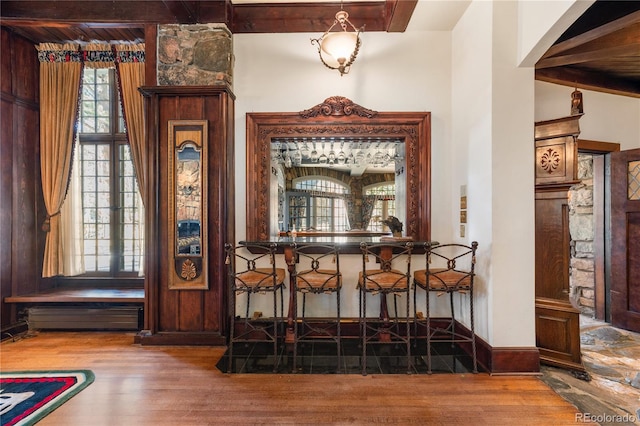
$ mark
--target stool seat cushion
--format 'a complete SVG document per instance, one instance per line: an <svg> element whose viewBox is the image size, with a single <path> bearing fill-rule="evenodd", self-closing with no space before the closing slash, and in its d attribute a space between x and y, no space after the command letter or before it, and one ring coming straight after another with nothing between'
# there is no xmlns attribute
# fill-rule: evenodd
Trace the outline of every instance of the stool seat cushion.
<svg viewBox="0 0 640 426"><path fill-rule="evenodd" d="M429 290L442 291L453 291L469 289L471 285L471 276L468 272L463 272L450 269L430 269L429 286ZM427 289L427 277L426 270L418 270L414 272L414 283L422 288Z"/></svg>
<svg viewBox="0 0 640 426"><path fill-rule="evenodd" d="M398 270L390 269L392 270L373 269L371 270L367 270L366 285L366 290L375 292L378 291L400 291L408 289L408 284L406 274ZM357 288L362 289L364 280L363 273L360 271Z"/></svg>
<svg viewBox="0 0 640 426"><path fill-rule="evenodd" d="M285 269L281 268L276 268L275 271L275 281L274 281L272 268L256 268L256 269L238 273L236 275L235 285L238 290L245 290L259 291L263 289L272 289L281 285L283 285L285 277Z"/></svg>
<svg viewBox="0 0 640 426"><path fill-rule="evenodd" d="M297 273L297 286L299 291L304 291L320 292L325 291L329 292L334 291L341 287L342 281L342 276L334 270L325 270L320 269L316 270L310 270L302 271Z"/></svg>

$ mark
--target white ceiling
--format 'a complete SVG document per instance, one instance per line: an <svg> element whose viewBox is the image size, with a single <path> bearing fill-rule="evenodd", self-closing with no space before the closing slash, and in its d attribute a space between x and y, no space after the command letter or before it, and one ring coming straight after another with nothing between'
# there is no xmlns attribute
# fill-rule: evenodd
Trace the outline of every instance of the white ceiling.
<svg viewBox="0 0 640 426"><path fill-rule="evenodd" d="M471 2L471 0L419 0L417 4L406 31L449 31L453 29Z"/></svg>

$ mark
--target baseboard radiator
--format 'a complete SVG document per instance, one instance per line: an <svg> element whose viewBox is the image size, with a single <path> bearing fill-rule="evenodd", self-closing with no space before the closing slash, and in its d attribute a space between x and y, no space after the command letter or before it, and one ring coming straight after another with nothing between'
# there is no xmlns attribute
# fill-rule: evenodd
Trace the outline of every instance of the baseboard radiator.
<svg viewBox="0 0 640 426"><path fill-rule="evenodd" d="M33 330L46 329L75 330L139 330L141 321L142 311L142 307L107 307L97 308L75 307L53 307L42 306L29 308L27 314L29 329Z"/></svg>

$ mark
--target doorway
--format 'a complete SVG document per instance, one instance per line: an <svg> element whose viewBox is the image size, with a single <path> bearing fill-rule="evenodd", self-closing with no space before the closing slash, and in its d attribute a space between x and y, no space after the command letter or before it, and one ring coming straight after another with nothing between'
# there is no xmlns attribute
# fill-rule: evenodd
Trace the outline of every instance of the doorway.
<svg viewBox="0 0 640 426"><path fill-rule="evenodd" d="M610 302L611 249L611 153L619 151L619 144L578 139L578 178L580 182L572 186L569 191L569 220L571 253L570 266L570 301L583 315L607 322L611 322Z"/></svg>

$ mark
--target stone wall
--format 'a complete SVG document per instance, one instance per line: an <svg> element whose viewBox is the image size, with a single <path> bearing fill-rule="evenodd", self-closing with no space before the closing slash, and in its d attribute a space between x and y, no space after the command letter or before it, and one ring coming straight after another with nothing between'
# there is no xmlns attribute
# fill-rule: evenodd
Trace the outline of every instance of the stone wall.
<svg viewBox="0 0 640 426"><path fill-rule="evenodd" d="M224 24L172 25L158 25L157 80L159 85L190 86L205 86L226 83L232 86L233 64L234 59L233 54L232 34Z"/></svg>
<svg viewBox="0 0 640 426"><path fill-rule="evenodd" d="M578 177L581 181L569 190L569 223L571 239L570 296L573 305L586 315L593 316L595 311L595 289L594 232L593 197L593 156L589 154L579 154L578 163Z"/></svg>

